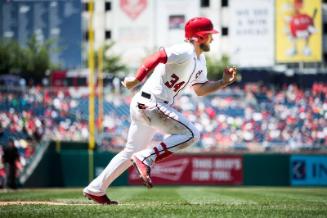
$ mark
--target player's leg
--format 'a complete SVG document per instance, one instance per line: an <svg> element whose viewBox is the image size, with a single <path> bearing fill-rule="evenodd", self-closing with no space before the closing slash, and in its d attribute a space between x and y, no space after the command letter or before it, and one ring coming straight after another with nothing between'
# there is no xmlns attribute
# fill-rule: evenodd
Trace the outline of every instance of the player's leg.
<svg viewBox="0 0 327 218"><path fill-rule="evenodd" d="M141 122L136 121L132 121L129 131L127 141L125 148L114 157L109 163L106 168L102 171L100 175L93 180L84 190L84 192L98 196L101 196L105 194L107 189L111 183L127 169L132 165L130 159L133 153L145 148L150 142L155 132L151 127L145 125Z"/></svg>
<svg viewBox="0 0 327 218"><path fill-rule="evenodd" d="M196 127L189 121L179 112L167 105L163 104L158 104L156 108L150 111L145 111L151 120L151 126L159 129L171 135L166 138L160 143L152 148L147 148L143 150L136 153L135 155L140 161L144 163L148 166L151 166L153 162L159 161L169 156L173 153L190 145L194 143L199 140L200 134Z"/></svg>

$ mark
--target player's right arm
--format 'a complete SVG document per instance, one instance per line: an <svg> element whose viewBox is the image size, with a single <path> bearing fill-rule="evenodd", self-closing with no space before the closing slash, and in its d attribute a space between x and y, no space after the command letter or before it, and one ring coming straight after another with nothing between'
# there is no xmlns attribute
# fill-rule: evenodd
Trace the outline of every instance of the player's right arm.
<svg viewBox="0 0 327 218"><path fill-rule="evenodd" d="M179 44L166 48L162 48L156 53L152 55L145 59L142 65L138 69L135 77L126 77L122 83L122 85L129 89L131 89L138 85L144 78L148 76L148 75L159 63L168 64L180 64L188 60L193 57L193 48L190 44L182 43L184 44Z"/></svg>
<svg viewBox="0 0 327 218"><path fill-rule="evenodd" d="M164 63L164 65L167 61L167 55L164 49L160 49L159 51L152 55L146 58L143 63L138 69L135 77L126 77L122 83L123 86L129 89L131 89L138 85L149 73L153 71L153 69L160 63Z"/></svg>

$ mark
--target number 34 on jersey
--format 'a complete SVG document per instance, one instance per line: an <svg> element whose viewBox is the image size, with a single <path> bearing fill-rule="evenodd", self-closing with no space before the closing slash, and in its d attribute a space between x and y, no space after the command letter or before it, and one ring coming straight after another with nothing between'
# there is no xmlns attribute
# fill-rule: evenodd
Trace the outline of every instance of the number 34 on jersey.
<svg viewBox="0 0 327 218"><path fill-rule="evenodd" d="M171 76L171 80L166 82L165 83L166 86L171 89L175 92L177 92L185 83L185 81L179 81L180 78L175 74L172 74Z"/></svg>

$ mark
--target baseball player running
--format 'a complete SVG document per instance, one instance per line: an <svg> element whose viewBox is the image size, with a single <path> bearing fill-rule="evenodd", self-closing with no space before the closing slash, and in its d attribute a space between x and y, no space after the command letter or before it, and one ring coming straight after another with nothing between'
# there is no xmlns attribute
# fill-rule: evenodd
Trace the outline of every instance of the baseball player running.
<svg viewBox="0 0 327 218"><path fill-rule="evenodd" d="M152 188L152 183L150 175L150 170L153 164L194 143L199 140L200 134L194 125L172 106L176 98L186 89L191 87L198 96L205 96L227 86L235 81L237 71L235 67L227 68L224 70L223 79L216 81L208 81L207 76L206 61L203 52L208 52L210 49L210 44L213 40L212 35L218 33L213 27L212 21L204 17L197 17L189 20L185 26L185 42L161 49L156 53L146 59L138 70L135 77L126 77L122 83L126 88L131 89L135 87L148 77L142 88L133 98L130 107L130 111L131 123L125 148L114 157L100 175L91 182L83 191L84 195L98 203L103 204L117 204L117 202L109 199L106 194L106 190L114 180L133 164L147 188ZM156 131L160 130L170 135L161 142L153 147L147 147Z"/></svg>

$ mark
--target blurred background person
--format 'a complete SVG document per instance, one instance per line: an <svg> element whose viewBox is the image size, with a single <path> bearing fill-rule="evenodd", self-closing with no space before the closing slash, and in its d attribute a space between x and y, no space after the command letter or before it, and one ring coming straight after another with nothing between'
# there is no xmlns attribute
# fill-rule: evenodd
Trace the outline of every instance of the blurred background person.
<svg viewBox="0 0 327 218"><path fill-rule="evenodd" d="M12 139L9 139L8 144L4 149L3 153L3 157L2 160L5 165L6 173L6 179L7 187L11 188L12 189L17 189L16 178L17 172L16 161L19 161L19 156L18 149L16 148L14 139L10 138Z"/></svg>

